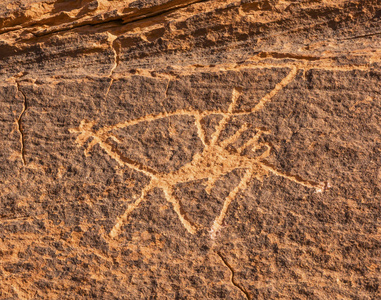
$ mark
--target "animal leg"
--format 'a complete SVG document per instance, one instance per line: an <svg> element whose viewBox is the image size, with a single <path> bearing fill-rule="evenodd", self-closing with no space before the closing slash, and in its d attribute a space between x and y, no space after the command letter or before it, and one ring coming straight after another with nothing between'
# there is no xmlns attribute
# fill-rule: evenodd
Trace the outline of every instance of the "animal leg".
<svg viewBox="0 0 381 300"><path fill-rule="evenodd" d="M211 233L211 238L214 239L221 228L226 214L229 206L232 201L238 193L242 190L246 188L248 182L250 181L253 171L252 169L248 169L244 175L240 182L229 194L225 200L224 204L219 216L216 218L214 222L210 231Z"/></svg>
<svg viewBox="0 0 381 300"><path fill-rule="evenodd" d="M127 208L123 215L118 218L117 222L112 229L109 234L112 238L116 237L119 233L120 232L120 228L124 225L132 211L136 209L138 205L142 202L147 195L150 190L154 187L152 181L142 190L142 192L139 198L132 204Z"/></svg>
<svg viewBox="0 0 381 300"><path fill-rule="evenodd" d="M298 68L294 65L288 75L284 78L277 84L276 85L273 90L264 96L259 102L251 111L253 113L263 109L264 106L273 99L275 95L276 95L282 90L290 83L294 80L298 72Z"/></svg>
<svg viewBox="0 0 381 300"><path fill-rule="evenodd" d="M244 124L230 137L226 139L220 143L220 146L224 148L228 145L233 143L241 136L242 132L244 132L248 128L247 124Z"/></svg>
<svg viewBox="0 0 381 300"><path fill-rule="evenodd" d="M173 188L169 186L165 186L167 187L162 187L163 190L167 201L171 203L173 206L174 210L177 214L181 222L188 232L192 234L195 234L197 230L196 226L190 222L186 215L181 207L180 203L173 194Z"/></svg>
<svg viewBox="0 0 381 300"><path fill-rule="evenodd" d="M213 145L217 142L222 132L227 124L230 120L231 118L231 114L232 114L235 107L238 99L241 94L241 90L238 88L234 88L232 94L232 101L228 109L228 114L224 113L222 118L217 126L215 131L212 136L210 144Z"/></svg>
<svg viewBox="0 0 381 300"><path fill-rule="evenodd" d="M246 142L239 148L238 149L238 153L240 153L246 148L252 145L254 145L253 151L254 149L254 151L258 148L257 145L262 147L263 143L259 144L258 141L261 136L263 133L267 134L271 133L270 132L266 130L258 129L258 131L255 135L255 136L251 138Z"/></svg>

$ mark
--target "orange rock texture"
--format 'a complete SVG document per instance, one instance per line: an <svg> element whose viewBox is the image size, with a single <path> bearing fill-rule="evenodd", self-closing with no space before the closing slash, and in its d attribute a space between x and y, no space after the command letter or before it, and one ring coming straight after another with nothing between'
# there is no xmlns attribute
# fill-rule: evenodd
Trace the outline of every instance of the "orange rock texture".
<svg viewBox="0 0 381 300"><path fill-rule="evenodd" d="M381 0L68 0L3 0L0 11L0 299L381 299Z"/></svg>

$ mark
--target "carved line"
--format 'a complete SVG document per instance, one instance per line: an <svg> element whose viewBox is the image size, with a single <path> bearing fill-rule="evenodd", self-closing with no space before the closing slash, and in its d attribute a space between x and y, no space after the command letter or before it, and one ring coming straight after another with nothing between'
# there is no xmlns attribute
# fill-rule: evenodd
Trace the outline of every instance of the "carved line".
<svg viewBox="0 0 381 300"><path fill-rule="evenodd" d="M168 202L170 202L173 206L174 211L176 212L180 220L183 225L187 230L189 233L194 234L196 233L197 229L196 225L191 222L187 217L185 213L181 207L179 200L173 195L173 189L172 187L168 185L169 186L162 187L163 191Z"/></svg>
<svg viewBox="0 0 381 300"><path fill-rule="evenodd" d="M80 129L69 129L70 132L82 132L77 138L77 143L82 145L90 138L94 139L90 143L85 151L85 155L88 156L88 152L89 152L91 148L97 144L112 158L117 161L119 165L123 166L127 166L152 178L157 172L150 168L132 160L123 156L117 149L115 149L109 144L103 140L100 136L93 132L89 129L94 125L94 122L86 122L82 121L80 125Z"/></svg>
<svg viewBox="0 0 381 300"><path fill-rule="evenodd" d="M215 220L210 231L211 233L211 239L215 239L216 235L222 227L223 221L226 215L228 208L232 201L240 191L246 188L248 182L250 181L253 171L252 169L248 169L238 185L231 191L227 197L224 202L223 207L219 215Z"/></svg>
<svg viewBox="0 0 381 300"><path fill-rule="evenodd" d="M265 131L260 129L256 129L259 131L255 134L255 136L251 138L243 145L237 149L237 151L239 154L246 148L254 144L253 152L259 148L254 145L257 144L260 137L263 133L269 134L269 131Z"/></svg>
<svg viewBox="0 0 381 300"><path fill-rule="evenodd" d="M232 92L232 96L231 103L229 106L228 110L228 114L223 114L223 118L220 120L218 125L215 131L212 135L211 141L210 142L210 146L213 146L218 140L221 134L221 133L226 126L229 121L230 121L231 117L231 115L237 103L237 101L241 94L241 91L236 88L234 88Z"/></svg>
<svg viewBox="0 0 381 300"><path fill-rule="evenodd" d="M206 138L205 133L202 127L202 121L203 115L199 114L195 114L194 116L195 120L195 123L197 130L198 135L202 142L204 147L208 146L207 145L206 142Z"/></svg>
<svg viewBox="0 0 381 300"><path fill-rule="evenodd" d="M221 131L227 123L230 116L250 114L258 111L262 109L266 103L270 101L273 97L296 77L298 69L296 66L291 66L291 71L281 82L277 84L273 90L264 96L254 108L249 111L233 111L238 99L242 91L238 88L233 89L232 97L232 101L228 108L228 112L208 111L201 112L197 110L178 110L174 112L163 112L156 114L147 115L136 119L123 122L111 126L107 126L99 130L97 134L102 135L110 131L135 125L144 122L149 122L168 117L180 115L188 115L200 120L205 116L212 113L219 114L223 116L215 132L212 136L211 144L215 143ZM202 133L202 128L198 125L196 119L196 126L198 126L198 131Z"/></svg>
<svg viewBox="0 0 381 300"><path fill-rule="evenodd" d="M220 146L223 148L224 148L230 144L231 144L238 140L242 133L248 129L248 125L246 124L244 124L230 137L220 142Z"/></svg>
<svg viewBox="0 0 381 300"><path fill-rule="evenodd" d="M297 74L298 70L299 69L295 66L294 65L291 69L290 73L282 80L278 83L272 91L264 96L259 102L250 112L253 113L258 111L262 109L265 105L267 103L272 100L273 97L287 85L291 82L293 81ZM249 112L245 111L241 111L243 112L237 112L234 114L238 115L242 114L246 114Z"/></svg>
<svg viewBox="0 0 381 300"><path fill-rule="evenodd" d="M219 138L232 116L252 113L260 110L280 91L295 78L298 68L294 66L282 81L278 83L272 91L265 95L253 109L247 112L234 112L237 101L241 94L241 89L237 88L233 89L231 101L227 113L214 111L206 112L180 110L175 112L152 115L106 127L94 133L91 129L95 123L83 120L78 129L71 129L70 132L79 133L76 142L82 146L88 139L93 138L85 151L86 156L93 146L97 144L122 166L126 166L143 173L151 178L150 183L142 190L141 195L135 202L128 207L110 232L111 237L117 236L122 226L127 220L129 215L143 200L151 189L157 187L162 189L166 200L173 205L175 211L184 227L190 234L196 234L197 226L190 221L182 209L180 203L173 194L173 186L179 183L199 179L208 178L206 191L209 192L219 177L237 168L246 169L245 174L237 186L229 194L225 200L223 207L219 215L215 220L211 229L211 237L214 238L221 228L229 206L238 193L245 188L254 174L260 180L268 172L311 188L321 188L320 184L303 179L299 176L283 173L263 159L269 156L272 146L267 143L262 143L258 146L266 146L267 150L260 156L255 159L247 158L240 162L230 158L231 154L224 147L238 139L241 133L246 129L246 125L242 126L233 136L217 144ZM139 163L133 161L125 157L105 141L108 138L112 138L119 143L119 140L108 132L116 128L122 128L143 122L147 122L176 115L188 115L194 117L199 138L203 141L205 147L202 153L194 156L192 161L175 172L167 174L161 174ZM205 134L201 125L202 118L210 113L220 113L223 117L216 128L211 140L210 144L206 143ZM259 129L257 134L238 149L238 154L244 149L258 142L260 134L268 132L264 129ZM212 170L209 166L209 160L219 158L227 160L227 164L218 164L217 169L210 174Z"/></svg>
<svg viewBox="0 0 381 300"><path fill-rule="evenodd" d="M317 192L321 189L323 188L323 184L314 182L313 181L305 180L301 177L299 175L295 175L283 172L278 169L267 161L263 159L263 160L260 161L261 166L266 170L280 177L282 177L296 183L309 188L315 188Z"/></svg>
<svg viewBox="0 0 381 300"><path fill-rule="evenodd" d="M138 206L144 199L147 195L151 188L153 188L152 179L151 181L148 185L144 187L141 193L141 196L132 204L128 206L128 207L123 214L118 218L116 223L112 229L109 234L111 238L115 238L119 233L122 226L126 221L128 217Z"/></svg>

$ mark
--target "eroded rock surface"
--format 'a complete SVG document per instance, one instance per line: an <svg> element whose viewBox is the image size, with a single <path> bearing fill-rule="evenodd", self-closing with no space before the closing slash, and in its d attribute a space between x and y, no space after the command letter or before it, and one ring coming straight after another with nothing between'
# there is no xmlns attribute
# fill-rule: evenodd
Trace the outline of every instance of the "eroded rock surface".
<svg viewBox="0 0 381 300"><path fill-rule="evenodd" d="M262 0L258 1L178 0L75 0L4 0L0 10L0 299L380 299L381 177L381 1L375 0Z"/></svg>

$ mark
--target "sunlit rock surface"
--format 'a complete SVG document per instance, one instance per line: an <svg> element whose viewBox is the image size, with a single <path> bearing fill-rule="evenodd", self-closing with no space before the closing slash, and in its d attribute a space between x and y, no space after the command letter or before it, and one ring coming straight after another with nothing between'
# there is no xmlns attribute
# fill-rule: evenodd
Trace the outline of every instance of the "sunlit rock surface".
<svg viewBox="0 0 381 300"><path fill-rule="evenodd" d="M109 0L4 0L0 9L0 299L380 299L381 177L381 0L234 1L160 0L115 1Z"/></svg>

